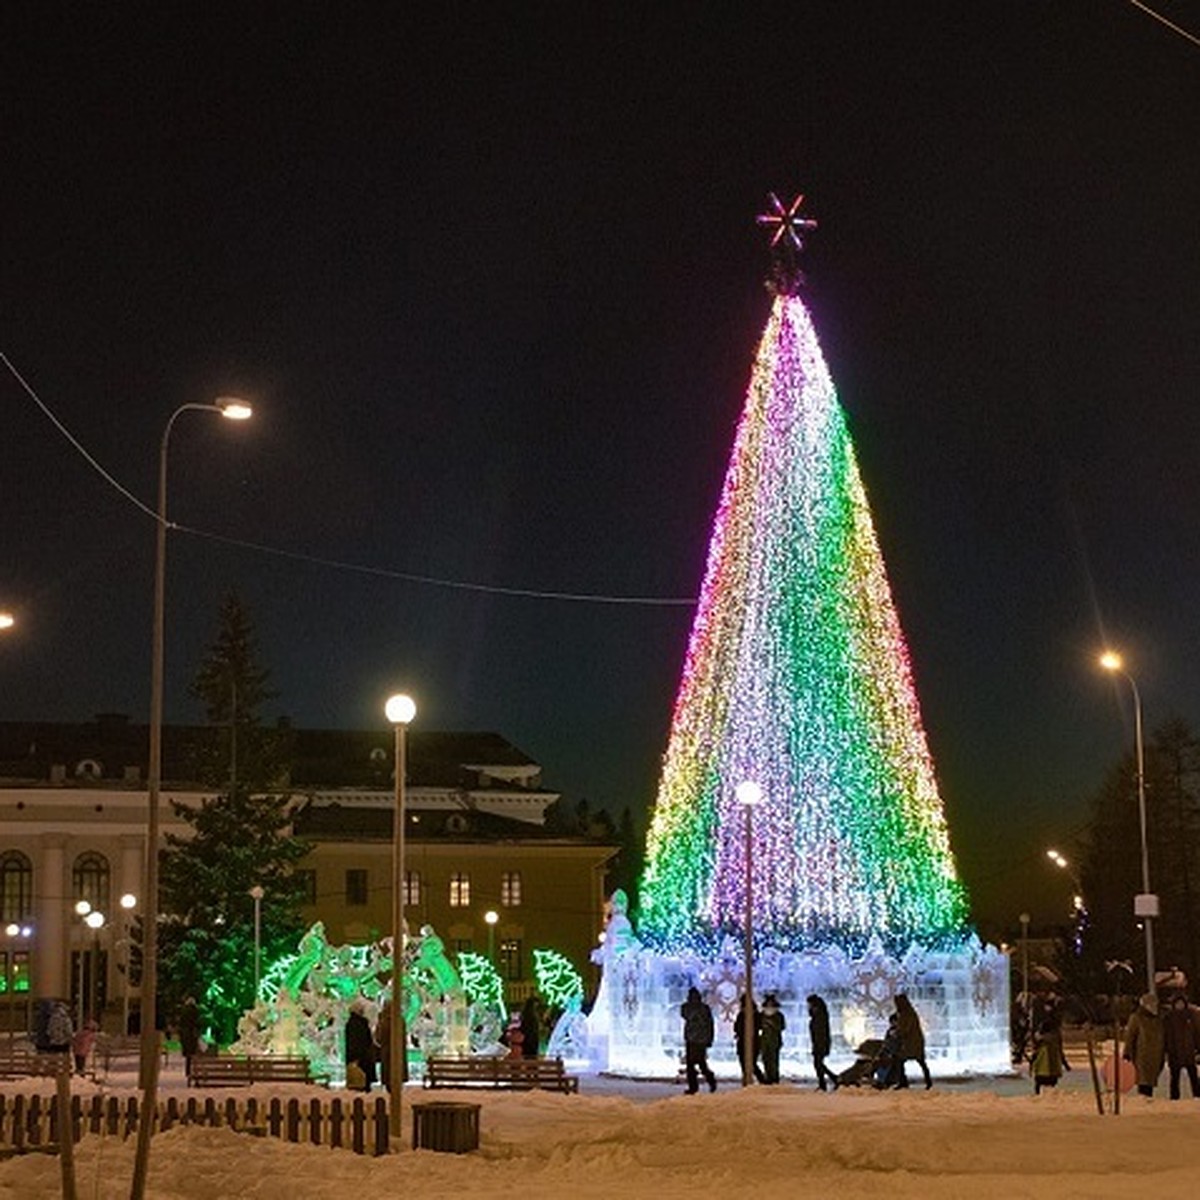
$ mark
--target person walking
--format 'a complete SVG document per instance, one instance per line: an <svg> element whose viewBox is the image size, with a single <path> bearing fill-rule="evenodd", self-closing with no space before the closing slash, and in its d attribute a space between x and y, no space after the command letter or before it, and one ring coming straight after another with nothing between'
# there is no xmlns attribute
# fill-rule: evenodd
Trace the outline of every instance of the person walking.
<svg viewBox="0 0 1200 1200"><path fill-rule="evenodd" d="M1031 1072L1034 1078L1035 1094L1039 1094L1043 1087L1055 1088L1063 1072L1070 1069L1063 1052L1061 1026L1055 1013L1047 1013L1034 1036L1034 1051L1031 1066Z"/></svg>
<svg viewBox="0 0 1200 1200"><path fill-rule="evenodd" d="M73 1025L67 1005L64 1001L57 999L51 1002L45 1031L46 1051L53 1053L66 1053L71 1050L74 1033Z"/></svg>
<svg viewBox="0 0 1200 1200"><path fill-rule="evenodd" d="M896 1086L907 1087L907 1080L903 1072L903 1063L912 1060L921 1068L927 1089L932 1087L931 1075L925 1059L925 1040L922 1025L918 1014L905 993L898 993L895 998L895 1009L900 1040L901 1080Z"/></svg>
<svg viewBox="0 0 1200 1200"><path fill-rule="evenodd" d="M765 1083L777 1085L780 1081L780 1058L784 1031L786 1027L786 1020L774 993L769 993L764 999L760 1022L761 1040L761 1053Z"/></svg>
<svg viewBox="0 0 1200 1200"><path fill-rule="evenodd" d="M1131 1016L1126 1028L1123 1058L1135 1066L1139 1095L1152 1096L1163 1067L1165 1058L1165 1038L1158 997L1153 993L1146 993L1140 999L1138 1007Z"/></svg>
<svg viewBox="0 0 1200 1200"><path fill-rule="evenodd" d="M1169 1072L1169 1095L1172 1100L1180 1100L1180 1072L1187 1072L1193 1099L1200 1095L1196 1062L1200 1041L1197 1030L1197 1019L1200 1015L1200 1011L1191 1006L1184 995L1180 994L1171 999L1162 1018L1166 1059Z"/></svg>
<svg viewBox="0 0 1200 1200"><path fill-rule="evenodd" d="M714 1039L714 1024L711 1008L703 999L698 989L694 986L689 989L686 1000L679 1011L684 1023L685 1066L688 1095L698 1092L698 1075L703 1075L711 1092L715 1092L717 1085L715 1076L707 1062L707 1052Z"/></svg>
<svg viewBox="0 0 1200 1200"><path fill-rule="evenodd" d="M200 1018L197 1004L193 996L188 995L182 1000L177 1022L177 1027L185 1068L185 1079L190 1081L193 1060L198 1051L200 1036Z"/></svg>
<svg viewBox="0 0 1200 1200"><path fill-rule="evenodd" d="M810 994L806 1000L809 1017L809 1031L811 1048L818 1089L824 1091L828 1090L828 1084L836 1090L838 1083L836 1075L828 1068L825 1061L831 1050L831 1034L828 1008L823 998L815 994Z"/></svg>
<svg viewBox="0 0 1200 1200"><path fill-rule="evenodd" d="M377 1050L370 1025L357 1001L351 1008L344 1030L345 1058L348 1076L351 1064L358 1068L362 1077L361 1089L369 1094L376 1077ZM347 1086L351 1086L348 1077Z"/></svg>
<svg viewBox="0 0 1200 1200"><path fill-rule="evenodd" d="M81 1076L85 1074L88 1059L94 1048L97 1039L98 1027L96 1021L88 1017L74 1034L72 1040L72 1048L74 1059L75 1073Z"/></svg>
<svg viewBox="0 0 1200 1200"><path fill-rule="evenodd" d="M536 1058L540 1056L541 1030L541 1002L536 993L530 995L522 1005L520 1023L523 1037L522 1051L524 1058Z"/></svg>
<svg viewBox="0 0 1200 1200"><path fill-rule="evenodd" d="M760 1014L757 1006L751 1001L750 1006L752 1023L751 1068L754 1078L760 1083L765 1083L766 1079L759 1064L759 1056L761 1048L761 1031ZM746 1006L746 998L744 994L739 998L736 1018L734 1022L734 1037L738 1055L742 1068L742 1080L747 1079L745 1024Z"/></svg>

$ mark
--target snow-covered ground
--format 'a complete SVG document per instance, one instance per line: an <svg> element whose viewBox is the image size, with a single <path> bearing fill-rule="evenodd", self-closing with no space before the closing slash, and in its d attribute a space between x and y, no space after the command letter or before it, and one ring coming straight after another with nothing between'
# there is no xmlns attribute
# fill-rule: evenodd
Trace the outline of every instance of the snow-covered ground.
<svg viewBox="0 0 1200 1200"><path fill-rule="evenodd" d="M827 1095L796 1086L721 1089L688 1097L672 1085L583 1079L581 1094L471 1093L481 1105L481 1148L464 1156L407 1149L380 1159L218 1130L176 1129L154 1139L149 1188L153 1200L215 1200L235 1196L266 1200L336 1200L362 1196L445 1197L668 1198L698 1195L929 1198L1078 1198L1195 1196L1200 1174L1200 1101L1124 1096L1120 1117L1098 1115L1087 1071L1075 1070L1058 1091L1033 1097L1027 1080L996 1080L884 1093L853 1088ZM76 1149L79 1200L108 1200L128 1196L134 1142L88 1135ZM32 1153L0 1163L0 1196L36 1200L60 1196L59 1160ZM432 1095L412 1085L405 1092L405 1107ZM278 1094L294 1095L306 1089L279 1089Z"/></svg>

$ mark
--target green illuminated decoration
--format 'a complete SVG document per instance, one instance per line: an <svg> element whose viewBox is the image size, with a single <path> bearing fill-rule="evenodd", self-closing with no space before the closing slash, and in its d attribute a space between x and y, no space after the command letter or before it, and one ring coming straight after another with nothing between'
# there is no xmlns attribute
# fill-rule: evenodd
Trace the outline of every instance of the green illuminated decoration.
<svg viewBox="0 0 1200 1200"><path fill-rule="evenodd" d="M535 978L539 992L551 1007L565 1010L581 1007L584 994L583 979L567 958L557 951L536 948L533 952Z"/></svg>

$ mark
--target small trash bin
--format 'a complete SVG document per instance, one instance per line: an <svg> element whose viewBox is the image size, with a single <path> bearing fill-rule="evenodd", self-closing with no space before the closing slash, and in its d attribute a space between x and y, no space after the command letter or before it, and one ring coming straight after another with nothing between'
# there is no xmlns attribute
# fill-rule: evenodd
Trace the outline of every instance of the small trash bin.
<svg viewBox="0 0 1200 1200"><path fill-rule="evenodd" d="M413 1148L456 1153L475 1151L479 1144L479 1121L480 1105L460 1102L434 1101L413 1104Z"/></svg>

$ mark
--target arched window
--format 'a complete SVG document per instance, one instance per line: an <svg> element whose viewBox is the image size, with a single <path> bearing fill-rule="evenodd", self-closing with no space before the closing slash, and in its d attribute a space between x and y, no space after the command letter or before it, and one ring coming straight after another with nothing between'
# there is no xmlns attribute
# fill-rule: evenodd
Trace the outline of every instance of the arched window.
<svg viewBox="0 0 1200 1200"><path fill-rule="evenodd" d="M33 874L30 859L21 852L10 850L0 856L0 924L28 921L32 916Z"/></svg>
<svg viewBox="0 0 1200 1200"><path fill-rule="evenodd" d="M112 916L109 905L110 891L110 871L107 857L95 852L87 852L76 857L73 872L73 893L76 902L83 900L89 902L93 909Z"/></svg>

